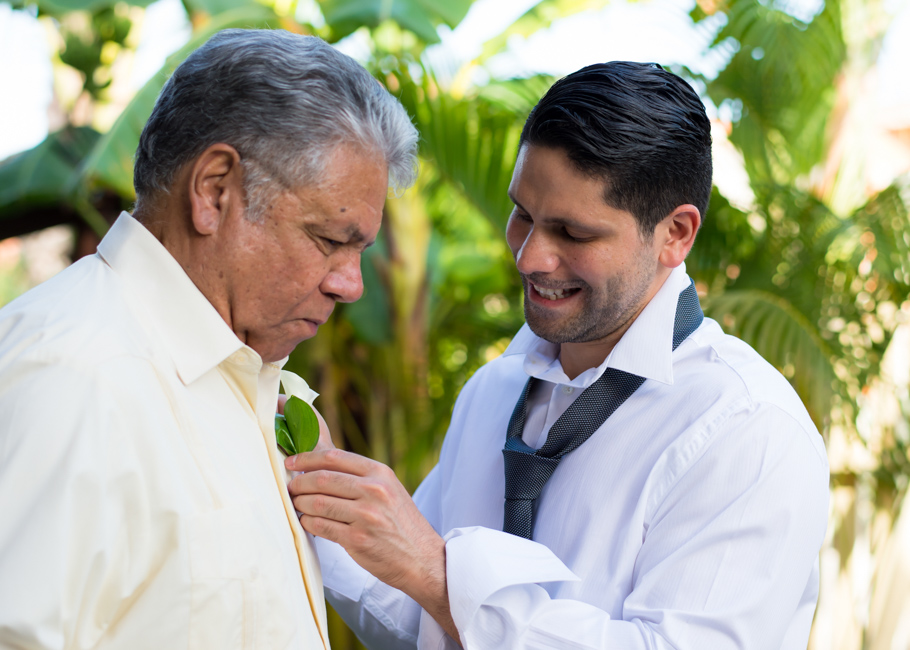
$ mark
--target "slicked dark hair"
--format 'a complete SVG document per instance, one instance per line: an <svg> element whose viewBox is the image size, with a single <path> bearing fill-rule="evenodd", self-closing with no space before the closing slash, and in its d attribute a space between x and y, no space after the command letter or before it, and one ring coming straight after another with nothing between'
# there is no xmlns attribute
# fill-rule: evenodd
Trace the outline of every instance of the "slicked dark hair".
<svg viewBox="0 0 910 650"><path fill-rule="evenodd" d="M634 214L643 237L650 238L656 226L679 205L692 204L705 216L712 187L712 168L710 123L701 100L687 82L653 63L611 62L588 66L556 82L531 112L522 131L520 143L562 149L580 172L605 181L604 198L607 205Z"/></svg>

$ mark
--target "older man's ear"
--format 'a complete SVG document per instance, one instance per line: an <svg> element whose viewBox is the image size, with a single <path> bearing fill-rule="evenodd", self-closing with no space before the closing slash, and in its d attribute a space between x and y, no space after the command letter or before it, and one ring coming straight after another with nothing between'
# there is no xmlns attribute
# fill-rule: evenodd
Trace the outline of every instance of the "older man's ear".
<svg viewBox="0 0 910 650"><path fill-rule="evenodd" d="M209 147L191 163L186 183L190 208L192 226L199 235L213 235L232 211L245 210L243 183L243 169L239 153L232 146L222 143L217 143Z"/></svg>

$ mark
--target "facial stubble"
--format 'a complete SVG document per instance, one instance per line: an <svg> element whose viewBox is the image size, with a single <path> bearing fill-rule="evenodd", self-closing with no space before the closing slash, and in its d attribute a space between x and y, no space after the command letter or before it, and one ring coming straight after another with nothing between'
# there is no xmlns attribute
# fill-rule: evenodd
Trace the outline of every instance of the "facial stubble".
<svg viewBox="0 0 910 650"><path fill-rule="evenodd" d="M566 316L556 314L532 302L528 293L535 290L529 285L533 282L533 273L530 278L522 274L522 281L525 293L524 308L526 322L536 335L554 344L591 342L603 339L622 328L641 311L655 273L648 270L644 264L639 264L628 273L611 277L599 290L594 290L588 283L581 283L578 298L583 301L579 312Z"/></svg>

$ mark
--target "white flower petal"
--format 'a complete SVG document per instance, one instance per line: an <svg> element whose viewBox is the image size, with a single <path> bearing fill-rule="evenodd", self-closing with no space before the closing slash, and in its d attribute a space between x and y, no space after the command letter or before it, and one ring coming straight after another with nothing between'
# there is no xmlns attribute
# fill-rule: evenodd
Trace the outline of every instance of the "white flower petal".
<svg viewBox="0 0 910 650"><path fill-rule="evenodd" d="M312 406L313 402L319 394L314 391L308 386L307 382L297 375L287 370L282 370L280 374L281 382L286 395L291 396L296 396Z"/></svg>

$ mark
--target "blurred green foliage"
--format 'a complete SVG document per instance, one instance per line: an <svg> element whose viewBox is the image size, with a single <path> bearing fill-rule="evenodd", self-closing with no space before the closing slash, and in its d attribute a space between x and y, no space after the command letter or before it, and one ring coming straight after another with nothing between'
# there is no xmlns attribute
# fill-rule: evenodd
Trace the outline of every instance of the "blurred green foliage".
<svg viewBox="0 0 910 650"><path fill-rule="evenodd" d="M424 50L438 40L437 26L455 27L467 13L472 0L319 0L323 21L297 22L297 2L237 0L184 0L194 30L192 37L140 91L104 135L86 127L67 127L34 149L0 164L0 227L49 209L76 212L99 233L117 209L105 211L102 204L113 196L121 208L132 202L131 163L140 132L164 80L182 59L215 31L228 27L276 27L316 34L332 42L360 30L371 50L366 66L406 106L421 133L421 172L416 188L388 202L380 240L363 258L365 293L358 303L337 306L335 317L293 353L289 367L304 376L322 395L317 403L340 445L391 464L407 487L414 488L434 464L459 389L478 367L501 352L523 321L519 281L503 235L511 206L506 193L515 160L518 136L527 113L554 80L545 76L491 82L479 88L469 83L471 69L503 49L510 35L525 36L566 15L604 5L590 0L541 0L496 38L448 84L440 83L425 63ZM712 46L730 61L715 79L682 70L715 106L735 109L729 138L742 154L755 198L753 206L736 205L716 190L687 268L698 284L707 313L756 348L792 382L822 432L834 424L853 430L863 390L880 374L881 357L897 325L910 315L910 243L908 217L910 181L898 178L891 187L845 209L832 188L849 180L849 171L831 156L843 113L845 79L867 72L872 62L868 55L884 32L848 22L842 0L827 0L816 17L803 21L790 15L781 3L758 0L700 1L691 14L694 22L723 20ZM131 9L148 3L101 0L38 0L38 11L56 21L63 42L58 61L80 72L84 93L94 101L104 98L112 68L111 53L130 46ZM908 472L907 441L895 440L884 450L876 481L894 491ZM333 637L336 648L353 647L353 637L333 618Z"/></svg>

